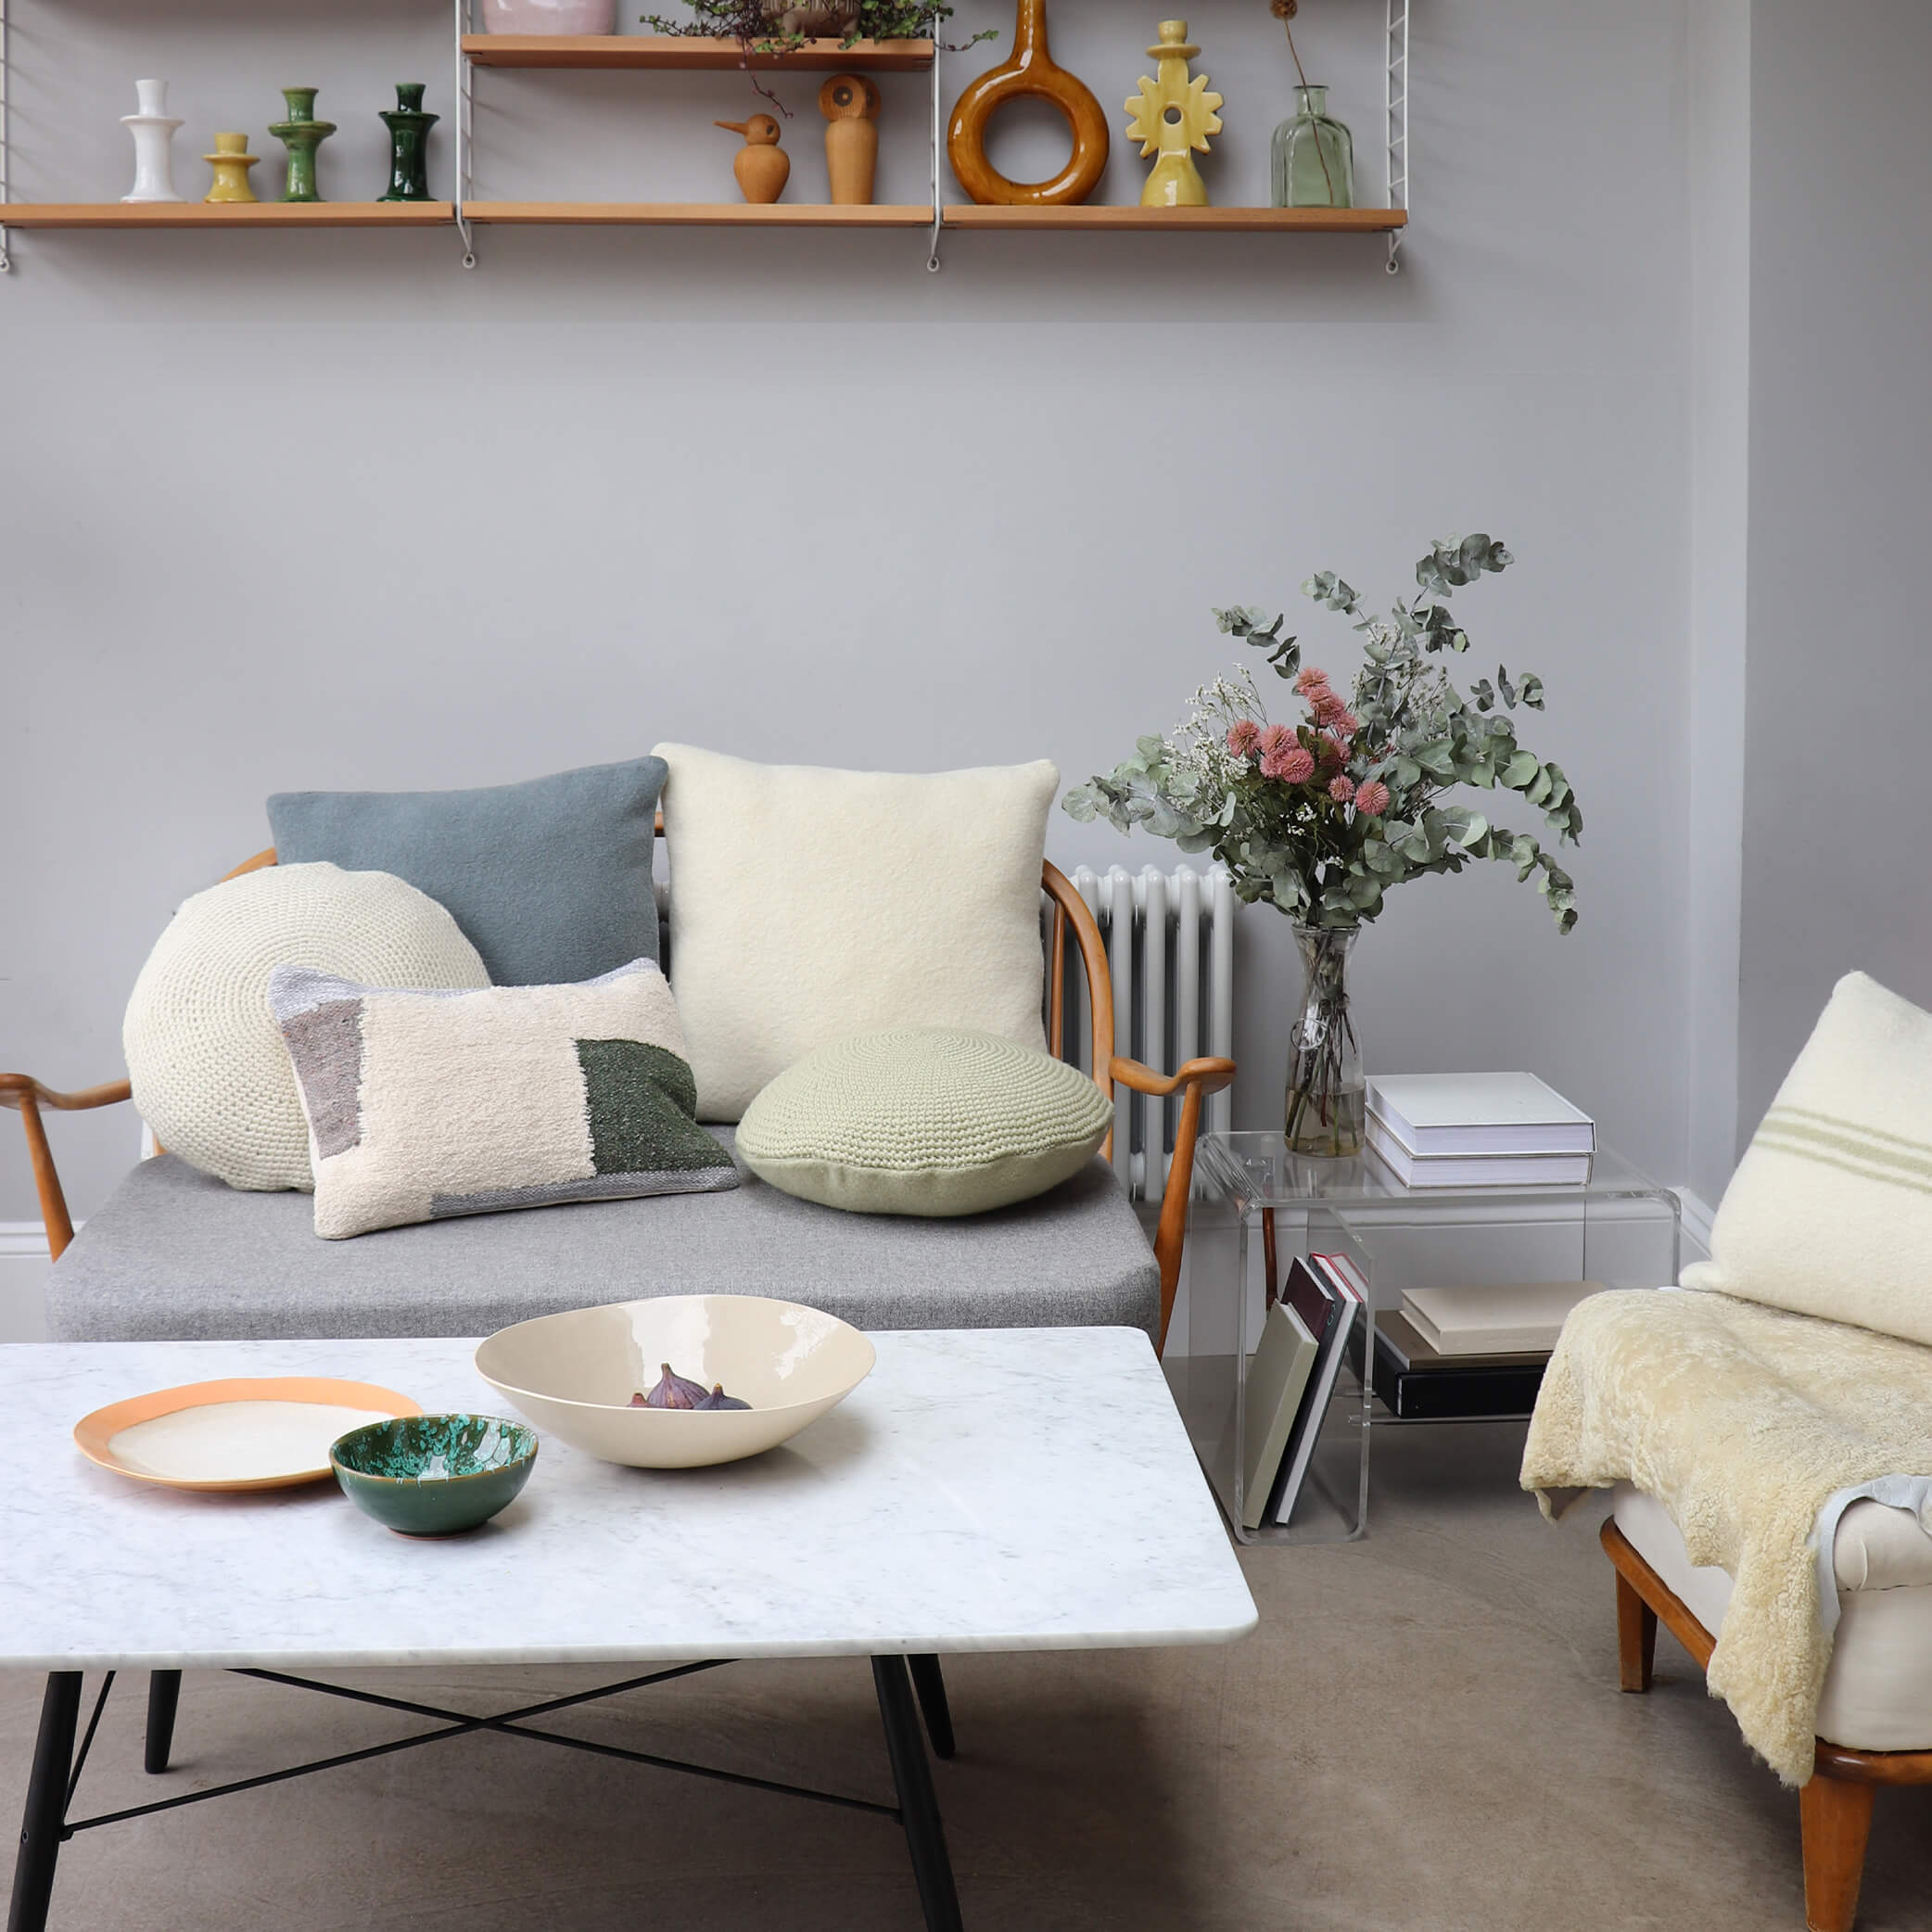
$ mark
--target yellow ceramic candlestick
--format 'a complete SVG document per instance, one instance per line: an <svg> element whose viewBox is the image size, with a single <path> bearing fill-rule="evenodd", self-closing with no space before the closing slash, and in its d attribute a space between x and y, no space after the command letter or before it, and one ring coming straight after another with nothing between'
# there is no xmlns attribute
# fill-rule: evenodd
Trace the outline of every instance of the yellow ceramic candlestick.
<svg viewBox="0 0 1932 1932"><path fill-rule="evenodd" d="M1187 21L1168 20L1158 24L1159 44L1146 51L1158 63L1156 79L1141 78L1138 94L1124 104L1133 117L1126 132L1142 142L1142 157L1160 155L1142 191L1141 205L1150 207L1207 206L1209 197L1191 153L1209 151L1208 136L1222 132L1222 95L1208 92L1207 76L1188 77L1188 64L1201 50L1187 41Z"/></svg>
<svg viewBox="0 0 1932 1932"><path fill-rule="evenodd" d="M248 172L260 159L248 154L248 136L241 133L217 133L214 137L215 152L203 157L213 168L213 183L204 200L209 203L253 203L259 200L250 184Z"/></svg>

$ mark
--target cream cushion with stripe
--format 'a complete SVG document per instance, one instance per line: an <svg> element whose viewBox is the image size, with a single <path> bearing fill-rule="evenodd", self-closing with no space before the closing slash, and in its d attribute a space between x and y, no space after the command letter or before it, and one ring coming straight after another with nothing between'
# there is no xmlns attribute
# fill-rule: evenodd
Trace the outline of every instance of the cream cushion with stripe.
<svg viewBox="0 0 1932 1932"><path fill-rule="evenodd" d="M1093 1159L1112 1123L1112 1104L1087 1074L1046 1054L984 1032L902 1028L850 1037L820 1048L769 1083L746 1110L735 1141L740 1159L768 1184L805 1200L856 1212L947 1218L983 1212L1036 1197L1071 1178Z"/></svg>
<svg viewBox="0 0 1932 1932"><path fill-rule="evenodd" d="M1710 1261L1684 1269L1684 1283L1932 1345L1932 1017L1862 972L1842 979L1747 1150L1714 1219Z"/></svg>

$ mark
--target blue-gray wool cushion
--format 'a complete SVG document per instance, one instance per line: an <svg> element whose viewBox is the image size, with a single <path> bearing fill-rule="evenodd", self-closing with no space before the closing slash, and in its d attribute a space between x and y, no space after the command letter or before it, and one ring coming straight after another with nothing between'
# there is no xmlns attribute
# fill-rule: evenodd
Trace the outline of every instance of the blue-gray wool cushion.
<svg viewBox="0 0 1932 1932"><path fill-rule="evenodd" d="M280 863L327 861L348 871L380 871L402 878L450 910L497 985L574 985L638 960L658 958L658 922L652 883L655 810L667 770L663 759L648 756L506 785L458 791L407 793L283 793L268 800L268 818Z"/></svg>

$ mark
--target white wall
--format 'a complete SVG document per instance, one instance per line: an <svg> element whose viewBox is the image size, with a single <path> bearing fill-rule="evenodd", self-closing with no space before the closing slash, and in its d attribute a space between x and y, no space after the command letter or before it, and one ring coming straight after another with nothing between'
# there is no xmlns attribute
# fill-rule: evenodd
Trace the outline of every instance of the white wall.
<svg viewBox="0 0 1932 1932"><path fill-rule="evenodd" d="M1316 566L1392 599L1427 538L1487 526L1521 561L1462 600L1484 661L1537 668L1551 695L1531 742L1570 771L1586 809L1582 926L1566 941L1505 869L1409 887L1361 945L1360 1013L1373 1066L1532 1065L1598 1114L1607 1138L1666 1178L1685 1173L1690 1099L1685 828L1693 478L1688 0L1553 9L1531 0L1428 0L1416 10L1416 219L1406 273L1387 277L1379 239L954 236L934 277L919 235L490 231L467 275L447 234L23 235L0 295L0 1061L75 1086L115 1074L125 990L173 903L266 842L261 798L282 786L462 786L634 754L669 734L761 757L920 769L1052 755L1070 782L1111 764L1230 658L1210 604L1285 602ZM17 192L30 200L121 193L133 77L172 76L187 155L219 126L265 126L287 81L322 83L336 193L373 178L386 83L420 76L449 108L443 6L314 0L15 0ZM707 121L753 105L735 76L683 95L656 76L484 77L482 193L718 195L731 146ZM1229 126L1207 178L1220 199L1265 199L1266 138L1293 78L1277 26L1255 0L1214 0L1189 10ZM1239 1114L1254 1125L1275 1117L1294 974L1283 921L1257 909L1242 932ZM1357 133L1364 191L1379 186L1378 0L1327 0L1302 12L1303 55ZM1055 49L1113 108L1144 70L1154 14L1056 0ZM55 1122L77 1215L96 1206L133 1150L124 1118ZM918 194L923 105L903 85L891 91L885 194ZM1142 864L1164 849L1056 818L1050 848L1062 862ZM0 1138L0 1218L33 1214L24 1154ZM1349 632L1303 606L1315 662L1352 665ZM808 189L819 127L804 83L787 138ZM1108 194L1128 199L1138 163L1118 142ZM1006 7L973 0L961 18L1010 27ZM1050 136L1020 125L1007 159ZM949 95L985 53L951 63Z"/></svg>
<svg viewBox="0 0 1932 1932"><path fill-rule="evenodd" d="M1753 75L1749 661L1745 817L1740 1132L1750 1135L1840 974L1861 967L1919 1005L1932 1005L1932 873L1924 777L1932 689L1923 586L1932 480L1932 376L1926 327L1932 311L1932 257L1925 244L1925 210L1932 186L1932 129L1924 102L1932 70L1932 12L1910 0L1851 0L1824 10L1792 0L1756 0L1752 31Z"/></svg>

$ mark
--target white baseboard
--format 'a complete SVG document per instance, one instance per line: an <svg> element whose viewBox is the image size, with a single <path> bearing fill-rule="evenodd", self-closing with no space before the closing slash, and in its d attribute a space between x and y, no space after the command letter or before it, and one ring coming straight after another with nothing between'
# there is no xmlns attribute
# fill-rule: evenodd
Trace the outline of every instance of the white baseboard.
<svg viewBox="0 0 1932 1932"><path fill-rule="evenodd" d="M39 1222L0 1222L0 1343L45 1341L44 1281L51 1265L44 1229Z"/></svg>

